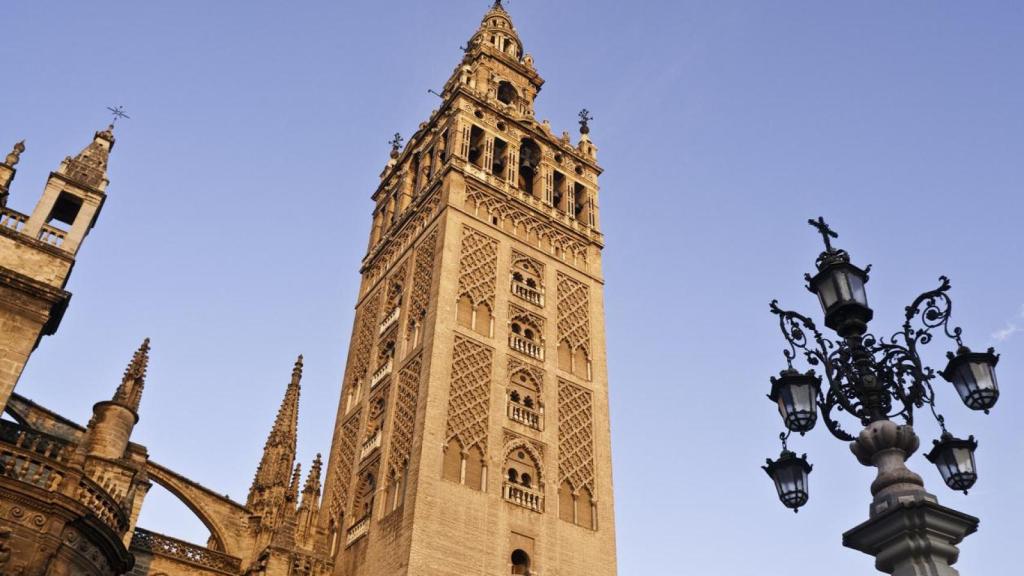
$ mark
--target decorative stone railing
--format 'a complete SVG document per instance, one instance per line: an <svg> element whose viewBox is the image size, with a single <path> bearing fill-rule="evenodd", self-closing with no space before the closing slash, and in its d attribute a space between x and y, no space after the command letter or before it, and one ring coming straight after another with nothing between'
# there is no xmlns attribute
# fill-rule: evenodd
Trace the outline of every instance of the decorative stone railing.
<svg viewBox="0 0 1024 576"><path fill-rule="evenodd" d="M92 480L83 476L81 470L69 464L74 449L71 444L59 439L27 429L14 423L0 421L0 477L10 478L50 492L60 493L83 505L104 524L119 535L128 531L128 520L124 510L106 490ZM79 477L76 486L75 475Z"/></svg>
<svg viewBox="0 0 1024 576"><path fill-rule="evenodd" d="M503 484L503 498L507 501L521 507L537 512L543 512L544 497L542 493L526 487L506 481Z"/></svg>
<svg viewBox="0 0 1024 576"><path fill-rule="evenodd" d="M512 349L542 361L544 357L544 350L542 346L533 341L521 337L513 333L509 337L509 345Z"/></svg>
<svg viewBox="0 0 1024 576"><path fill-rule="evenodd" d="M84 505L102 522L119 534L124 534L128 529L128 519L123 509L109 494L93 481L83 477L80 481L76 495L77 500Z"/></svg>
<svg viewBox="0 0 1024 576"><path fill-rule="evenodd" d="M23 431L16 433L13 443L7 436L6 425L3 434L3 442L0 446L0 476L13 479L50 492L58 490L66 475L66 469L62 463L71 452L64 447L42 441L40 436Z"/></svg>
<svg viewBox="0 0 1024 576"><path fill-rule="evenodd" d="M8 208L0 208L0 227L7 228L16 231L20 231L28 221L28 216Z"/></svg>
<svg viewBox="0 0 1024 576"><path fill-rule="evenodd" d="M178 560L201 567L233 575L240 573L241 559L206 548L142 529L136 527L131 543L131 548Z"/></svg>
<svg viewBox="0 0 1024 576"><path fill-rule="evenodd" d="M510 419L524 425L537 430L541 430L541 415L536 411L516 402L508 401L507 414Z"/></svg>
<svg viewBox="0 0 1024 576"><path fill-rule="evenodd" d="M543 307L544 303L544 296L542 292L521 282L513 280L511 284L511 292L518 297L535 305Z"/></svg>
<svg viewBox="0 0 1024 576"><path fill-rule="evenodd" d="M380 324L379 329L379 334L383 334L394 324L398 321L400 314L401 308L397 306L384 318Z"/></svg>
<svg viewBox="0 0 1024 576"><path fill-rule="evenodd" d="M389 358L384 365L381 366L376 370L371 379L370 385L371 389L375 388L379 384L392 373L393 367L393 359Z"/></svg>
<svg viewBox="0 0 1024 576"><path fill-rule="evenodd" d="M364 442L361 449L361 460L368 457L376 450L380 448L382 441L382 434L381 429L377 428L371 437Z"/></svg>
<svg viewBox="0 0 1024 576"><path fill-rule="evenodd" d="M369 528L371 516L367 515L351 527L349 529L346 538L346 546L348 546L367 534Z"/></svg>
<svg viewBox="0 0 1024 576"><path fill-rule="evenodd" d="M48 225L43 225L38 235L38 239L48 244L59 247L63 244L66 234L65 232Z"/></svg>

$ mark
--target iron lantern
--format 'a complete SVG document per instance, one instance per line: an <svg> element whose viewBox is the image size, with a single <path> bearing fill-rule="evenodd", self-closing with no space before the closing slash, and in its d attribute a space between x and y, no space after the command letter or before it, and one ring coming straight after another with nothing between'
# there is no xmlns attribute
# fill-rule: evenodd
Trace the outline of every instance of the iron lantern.
<svg viewBox="0 0 1024 576"><path fill-rule="evenodd" d="M925 457L937 467L946 485L954 490L963 491L965 495L977 480L977 472L975 458L977 443L972 435L966 440L956 438L947 432L943 432L940 440L933 441L934 447Z"/></svg>
<svg viewBox="0 0 1024 576"><path fill-rule="evenodd" d="M981 410L987 413L995 404L999 396L998 384L995 373L995 367L999 358L992 347L983 353L977 353L964 346L960 346L956 353L947 353L949 362L946 368L940 374L949 382L953 384L965 405L973 410Z"/></svg>
<svg viewBox="0 0 1024 576"><path fill-rule="evenodd" d="M865 286L869 278L868 272L850 263L847 253L841 250L833 250L822 253L817 262L818 272L815 276L807 278L809 290L818 296L825 318L825 325L845 337L863 334L869 321L873 318L873 312L868 305Z"/></svg>
<svg viewBox="0 0 1024 576"><path fill-rule="evenodd" d="M773 479L780 500L786 507L796 511L808 501L809 496L808 489L808 478L813 466L807 462L805 454L798 458L795 454L784 447L778 460L766 459L766 465L761 467Z"/></svg>
<svg viewBox="0 0 1024 576"><path fill-rule="evenodd" d="M802 435L814 428L817 420L817 402L820 392L821 380L812 369L803 374L790 367L780 372L779 378L774 377L770 378L772 386L768 398L777 404L779 412L787 429Z"/></svg>

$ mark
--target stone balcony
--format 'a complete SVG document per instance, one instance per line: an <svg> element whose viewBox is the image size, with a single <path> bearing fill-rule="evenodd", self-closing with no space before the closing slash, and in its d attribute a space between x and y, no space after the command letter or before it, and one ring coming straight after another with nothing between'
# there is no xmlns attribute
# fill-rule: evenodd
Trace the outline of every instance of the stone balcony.
<svg viewBox="0 0 1024 576"><path fill-rule="evenodd" d="M0 208L0 228L5 228L18 232L23 232L30 217L8 208ZM44 223L36 237L36 239L56 247L62 246L66 237L66 232Z"/></svg>
<svg viewBox="0 0 1024 576"><path fill-rule="evenodd" d="M380 428L375 430L372 436L365 441L362 446L360 460L366 459L382 446L382 432Z"/></svg>
<svg viewBox="0 0 1024 576"><path fill-rule="evenodd" d="M536 342L522 337L513 333L509 335L509 346L514 350L531 357L540 360L544 360L544 348Z"/></svg>
<svg viewBox="0 0 1024 576"><path fill-rule="evenodd" d="M19 231L24 227L28 220L28 216L8 208L0 208L0 227L8 228L15 231Z"/></svg>
<svg viewBox="0 0 1024 576"><path fill-rule="evenodd" d="M394 363L393 359L389 358L386 363L378 368L373 375L370 382L370 388L374 389L389 376L391 375Z"/></svg>
<svg viewBox="0 0 1024 576"><path fill-rule="evenodd" d="M542 414L524 405L510 400L507 406L507 414L508 418L514 421L536 430L542 430Z"/></svg>
<svg viewBox="0 0 1024 576"><path fill-rule="evenodd" d="M507 481L503 483L502 493L505 501L541 514L544 510L544 496L540 491Z"/></svg>
<svg viewBox="0 0 1024 576"><path fill-rule="evenodd" d="M539 290L529 286L524 283L513 280L511 283L511 292L517 297L537 306L542 307L544 306L544 294Z"/></svg>
<svg viewBox="0 0 1024 576"><path fill-rule="evenodd" d="M367 515L349 528L346 538L346 546L349 546L367 534L369 528L371 516Z"/></svg>
<svg viewBox="0 0 1024 576"><path fill-rule="evenodd" d="M401 307L397 306L382 320L379 326L379 334L383 335L392 325L396 324L400 316L401 311Z"/></svg>

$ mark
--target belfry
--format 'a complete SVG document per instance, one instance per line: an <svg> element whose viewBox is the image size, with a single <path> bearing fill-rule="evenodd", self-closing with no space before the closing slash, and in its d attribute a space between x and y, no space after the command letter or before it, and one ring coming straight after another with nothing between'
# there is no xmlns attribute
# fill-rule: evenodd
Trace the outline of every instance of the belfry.
<svg viewBox="0 0 1024 576"><path fill-rule="evenodd" d="M361 267L362 280L326 478L322 517L335 574L349 576L504 574L614 575L616 568L601 265L602 236L599 225L597 149L590 139L589 113L581 113L581 135L574 145L568 132L557 135L534 115L534 102L544 83L500 0L489 9L441 94L442 103L403 146L397 137L373 199L375 205L368 250Z"/></svg>

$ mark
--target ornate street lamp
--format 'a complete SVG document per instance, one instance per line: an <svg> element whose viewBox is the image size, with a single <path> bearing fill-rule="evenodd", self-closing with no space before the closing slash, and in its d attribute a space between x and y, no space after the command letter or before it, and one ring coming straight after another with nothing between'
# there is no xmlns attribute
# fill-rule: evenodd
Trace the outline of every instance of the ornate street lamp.
<svg viewBox="0 0 1024 576"><path fill-rule="evenodd" d="M878 569L892 573L923 560L929 565L947 566L934 574L955 574L948 565L956 561L956 544L976 529L977 519L939 505L936 498L925 491L922 479L906 467L905 461L921 444L913 429L915 409L928 408L942 429L942 435L926 458L935 464L948 487L966 492L978 480L974 456L975 439L959 440L946 431L944 418L937 412L932 382L938 372L924 363L918 349L941 333L955 342L956 352L949 352L949 365L938 374L953 384L964 403L971 409L989 411L999 398L994 368L999 358L992 349L978 354L963 346L961 328L950 326L951 305L949 280L941 276L938 288L921 294L906 309L902 329L889 337L876 337L867 330L875 312L869 307L866 291L870 268L854 266L848 253L830 244L838 236L821 218L807 221L823 236L825 249L816 260L817 274L805 275L808 290L818 296L827 326L838 336L827 339L808 316L770 304L787 344L784 354L787 368L771 380L770 400L776 403L787 431L803 434L811 430L819 417L834 437L846 442L863 465L878 467L878 476L871 487L874 498L869 521L843 535L845 545L876 556ZM812 466L786 448L784 432L783 454L763 468L774 481L780 499L787 508L797 509L808 501L807 478ZM837 415L847 413L864 428L857 436L844 430ZM917 539L932 539L942 536L945 547L909 545ZM792 365L801 357L822 374L821 378L812 370L802 373ZM893 536L902 533L906 540Z"/></svg>
<svg viewBox="0 0 1024 576"><path fill-rule="evenodd" d="M809 431L815 426L817 419L817 399L820 394L821 379L811 370L803 375L791 366L781 372L779 377L770 379L772 387L768 398L778 404L779 412L788 430L804 434Z"/></svg>
<svg viewBox="0 0 1024 576"><path fill-rule="evenodd" d="M974 353L968 348L961 345L956 354L951 352L946 354L950 361L945 370L940 373L947 381L953 384L965 405L974 410L983 410L986 414L992 408L998 399L999 393L997 381L994 369L1000 357L990 347L986 353Z"/></svg>
<svg viewBox="0 0 1024 576"><path fill-rule="evenodd" d="M789 451L786 442L788 435L784 433L780 435L783 445L782 452L777 460L766 459L766 465L762 467L775 484L779 499L786 507L792 509L795 513L808 501L808 478L813 466L807 462L805 454L798 458L795 453Z"/></svg>
<svg viewBox="0 0 1024 576"><path fill-rule="evenodd" d="M977 479L976 465L974 454L977 447L977 443L972 435L968 440L957 439L947 432L943 432L940 440L933 441L933 450L924 456L931 462L936 465L946 485L953 490L961 490L966 495L969 489L973 486Z"/></svg>

